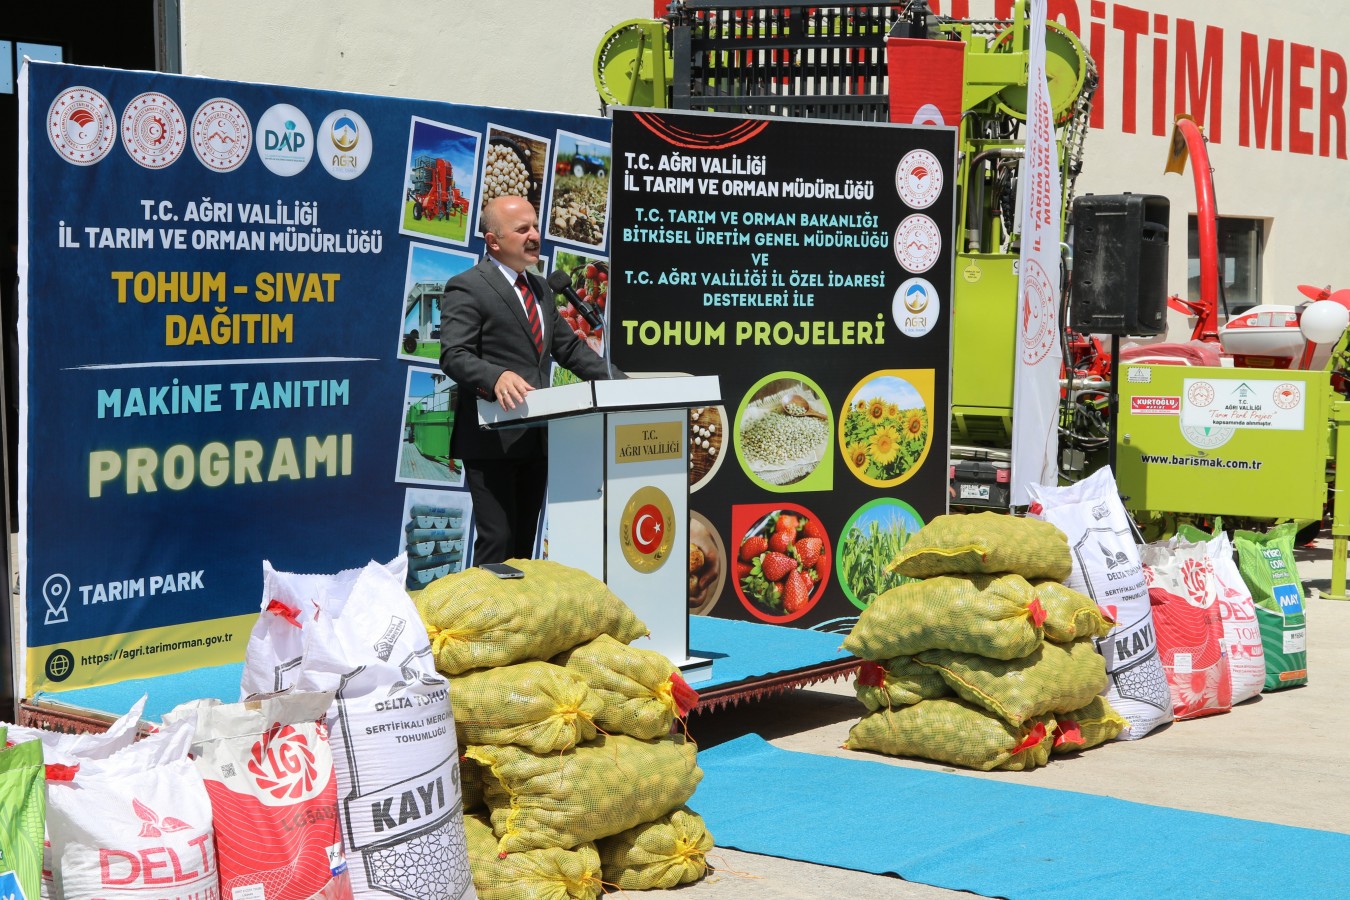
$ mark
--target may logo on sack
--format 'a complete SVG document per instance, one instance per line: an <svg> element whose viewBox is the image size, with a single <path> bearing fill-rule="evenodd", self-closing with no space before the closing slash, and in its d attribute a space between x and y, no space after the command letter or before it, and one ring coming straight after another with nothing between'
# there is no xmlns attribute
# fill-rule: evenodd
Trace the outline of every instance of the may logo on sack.
<svg viewBox="0 0 1350 900"><path fill-rule="evenodd" d="M1299 615L1304 613L1297 586L1291 584L1275 585L1273 591L1274 598L1279 602L1281 610L1284 615Z"/></svg>

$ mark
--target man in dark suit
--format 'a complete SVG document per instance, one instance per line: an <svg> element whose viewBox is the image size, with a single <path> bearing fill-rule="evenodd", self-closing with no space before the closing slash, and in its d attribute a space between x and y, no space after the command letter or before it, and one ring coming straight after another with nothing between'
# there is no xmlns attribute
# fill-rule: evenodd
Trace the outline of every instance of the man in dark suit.
<svg viewBox="0 0 1350 900"><path fill-rule="evenodd" d="M546 429L528 428L489 431L478 428L477 399L496 400L506 411L516 408L531 390L547 386L553 360L587 380L611 378L605 362L564 323L547 283L525 271L539 260L540 236L536 211L525 197L507 196L489 200L480 219L487 251L484 261L447 281L441 303L441 369L459 385L451 443L451 455L462 460L473 503L477 531L473 556L476 565L532 555L539 514L543 505L547 474ZM615 369L612 377L625 377Z"/></svg>

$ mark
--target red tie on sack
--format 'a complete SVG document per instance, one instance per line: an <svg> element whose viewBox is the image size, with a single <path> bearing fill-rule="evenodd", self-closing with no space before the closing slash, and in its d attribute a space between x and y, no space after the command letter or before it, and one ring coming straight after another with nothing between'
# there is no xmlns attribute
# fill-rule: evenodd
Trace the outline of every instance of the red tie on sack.
<svg viewBox="0 0 1350 900"><path fill-rule="evenodd" d="M542 326L537 304L523 272L517 276L516 285L521 293L527 316L531 336L536 348L537 352L542 353L544 346L542 331Z"/></svg>

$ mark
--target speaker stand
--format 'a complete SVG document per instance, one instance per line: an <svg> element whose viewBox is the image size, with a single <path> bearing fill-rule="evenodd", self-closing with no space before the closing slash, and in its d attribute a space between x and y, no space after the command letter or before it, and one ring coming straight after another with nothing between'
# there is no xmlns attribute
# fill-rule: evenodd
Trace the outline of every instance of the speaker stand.
<svg viewBox="0 0 1350 900"><path fill-rule="evenodd" d="M1118 381L1120 374L1120 335L1111 334L1110 370L1111 374L1108 395L1108 463L1114 479L1116 473L1117 449L1117 430L1119 398Z"/></svg>

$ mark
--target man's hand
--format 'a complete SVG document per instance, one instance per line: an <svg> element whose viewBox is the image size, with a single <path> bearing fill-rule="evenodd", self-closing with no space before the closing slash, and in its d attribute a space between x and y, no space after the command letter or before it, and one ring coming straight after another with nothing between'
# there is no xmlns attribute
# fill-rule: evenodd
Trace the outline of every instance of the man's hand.
<svg viewBox="0 0 1350 900"><path fill-rule="evenodd" d="M498 379L494 387L496 398L504 410L511 410L524 401L526 394L534 388L523 378L512 370L506 370Z"/></svg>

